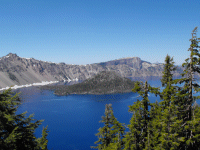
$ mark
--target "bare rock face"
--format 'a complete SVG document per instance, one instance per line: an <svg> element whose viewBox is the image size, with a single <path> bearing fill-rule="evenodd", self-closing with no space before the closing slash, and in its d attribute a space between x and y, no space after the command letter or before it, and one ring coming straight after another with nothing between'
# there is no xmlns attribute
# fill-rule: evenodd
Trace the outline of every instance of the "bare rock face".
<svg viewBox="0 0 200 150"><path fill-rule="evenodd" d="M37 60L33 58L22 58L14 54L10 53L5 56L0 58L0 88L4 88L8 86L15 85L22 85L36 83L44 81L83 81L87 79L92 77L100 72L105 71L113 71L119 74L123 77L129 78L142 77L158 76L162 76L163 64L152 64L148 62L144 61L137 57L126 58L114 60L106 62L90 64L86 65L73 65L62 63L56 63L48 62ZM174 72L175 75L179 75L179 73L183 70L180 66L178 71Z"/></svg>
<svg viewBox="0 0 200 150"><path fill-rule="evenodd" d="M162 75L163 67L165 65L161 64L152 64L148 62L144 61L137 57L134 57L130 58L126 58L110 61L97 64L102 66L107 70L111 70L115 71L124 77L132 78L134 77L138 77L155 76L160 76Z"/></svg>

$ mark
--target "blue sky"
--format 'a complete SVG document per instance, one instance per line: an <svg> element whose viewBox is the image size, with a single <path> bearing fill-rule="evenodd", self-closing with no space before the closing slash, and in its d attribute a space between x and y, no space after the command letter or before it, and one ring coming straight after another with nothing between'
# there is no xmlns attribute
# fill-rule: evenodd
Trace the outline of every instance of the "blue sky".
<svg viewBox="0 0 200 150"><path fill-rule="evenodd" d="M33 58L46 61L59 62L64 62L68 64L88 64L102 62L127 57L139 57L143 60L153 63L158 62L163 63L167 54L174 56L174 60L178 66L189 56L188 49L190 45L191 32L196 26L200 26L200 0L109 0L46 0L0 0L0 57L4 56L11 52L16 54L21 57ZM198 31L196 36L200 35Z"/></svg>

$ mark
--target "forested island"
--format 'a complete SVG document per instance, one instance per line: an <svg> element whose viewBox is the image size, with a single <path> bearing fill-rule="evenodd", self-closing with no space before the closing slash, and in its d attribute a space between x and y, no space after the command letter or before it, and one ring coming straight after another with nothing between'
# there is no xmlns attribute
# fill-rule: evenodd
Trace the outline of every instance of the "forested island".
<svg viewBox="0 0 200 150"><path fill-rule="evenodd" d="M59 95L79 94L103 94L122 93L126 93L131 92L134 87L134 83L136 82L130 80L130 79L123 77L120 76L120 75L113 71L103 71L92 77L86 80L81 83L76 84L68 86L69 85L54 85L44 86L40 88L43 89L48 89L56 91L54 93L54 94Z"/></svg>

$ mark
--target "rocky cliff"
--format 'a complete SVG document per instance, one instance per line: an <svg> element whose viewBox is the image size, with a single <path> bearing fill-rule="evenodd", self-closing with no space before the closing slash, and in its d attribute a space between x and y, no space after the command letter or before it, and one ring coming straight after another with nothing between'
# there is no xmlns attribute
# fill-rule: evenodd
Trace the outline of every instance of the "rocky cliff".
<svg viewBox="0 0 200 150"><path fill-rule="evenodd" d="M137 57L125 58L110 61L106 62L83 65L74 65L62 63L57 63L47 62L39 60L32 58L24 58L20 57L15 54L10 53L5 56L0 58L0 88L2 88L13 85L22 85L36 83L44 81L83 81L93 76L102 71L113 71L119 74L123 77L126 77L131 79L137 77L162 76L163 64L152 64L148 62L144 61ZM178 71L174 72L175 75L179 75L180 72L182 72L182 68L178 67ZM67 56L66 59L67 62Z"/></svg>

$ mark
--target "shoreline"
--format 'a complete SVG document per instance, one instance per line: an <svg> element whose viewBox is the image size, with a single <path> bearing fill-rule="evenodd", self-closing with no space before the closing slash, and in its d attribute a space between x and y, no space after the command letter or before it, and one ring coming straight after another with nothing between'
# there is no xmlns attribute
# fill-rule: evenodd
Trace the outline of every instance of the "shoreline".
<svg viewBox="0 0 200 150"><path fill-rule="evenodd" d="M135 93L131 91L127 91L125 92L121 92L107 93L84 93L86 94L82 93L73 93L65 95L61 95L57 94L54 92L54 94L58 96L62 96L75 95L107 95L118 94L122 94L133 93Z"/></svg>
<svg viewBox="0 0 200 150"><path fill-rule="evenodd" d="M0 89L0 91L6 90L10 88L13 89L17 89L26 87L37 86L47 85L50 84L57 83L60 81L41 81L43 82L29 84L23 85L16 85L8 87L8 86L5 88Z"/></svg>

